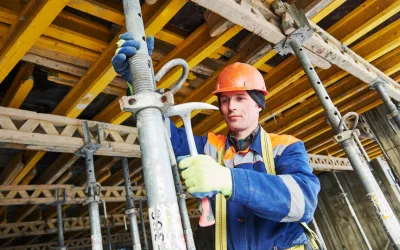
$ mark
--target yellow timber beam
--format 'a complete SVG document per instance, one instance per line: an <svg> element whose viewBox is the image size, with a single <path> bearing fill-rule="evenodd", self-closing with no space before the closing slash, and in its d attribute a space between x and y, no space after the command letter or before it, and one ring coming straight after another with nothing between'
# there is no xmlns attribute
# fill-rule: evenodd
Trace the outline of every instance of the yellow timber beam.
<svg viewBox="0 0 400 250"><path fill-rule="evenodd" d="M118 39L118 34L108 47L102 54L100 58L96 62L58 105L52 113L69 117L78 117L81 112L87 107L96 96L104 90L104 89L117 75L113 69L111 64L111 60L116 50L116 43ZM31 170L46 152L39 152L31 151L26 153L28 158L26 162L25 167L18 175L12 184L18 184L27 173ZM179 9L171 5L172 10L161 9L157 11L157 15L164 15L164 19L168 17L163 14L168 12L168 15L171 19ZM171 2L180 2L180 0L168 0ZM155 22L158 22L158 19L151 19ZM160 25L158 28L160 30L164 27ZM165 22L165 20L160 20L161 24Z"/></svg>
<svg viewBox="0 0 400 250"><path fill-rule="evenodd" d="M34 81L32 73L34 68L34 64L30 63L23 63L7 92L4 97L0 105L12 108L19 108L22 104L33 87Z"/></svg>
<svg viewBox="0 0 400 250"><path fill-rule="evenodd" d="M19 22L12 26L11 29L10 34L0 50L0 84L4 79L25 54L33 45L36 41L67 4L69 0L36 0L34 1L30 1L25 7L20 15Z"/></svg>
<svg viewBox="0 0 400 250"><path fill-rule="evenodd" d="M286 133L290 130L323 112L323 109L315 95L294 108L284 113L285 114L284 118L278 120L278 122L271 120L263 126L267 128L272 132L277 133ZM352 76L348 76L334 85L327 88L329 94L335 105L351 97L359 92L370 87ZM390 76L400 70L400 47L399 47L374 61L373 64L387 75Z"/></svg>

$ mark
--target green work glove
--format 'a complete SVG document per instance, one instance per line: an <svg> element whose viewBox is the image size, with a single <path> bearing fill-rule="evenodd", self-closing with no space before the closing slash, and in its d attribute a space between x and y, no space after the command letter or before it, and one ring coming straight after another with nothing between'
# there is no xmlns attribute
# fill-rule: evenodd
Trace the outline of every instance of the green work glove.
<svg viewBox="0 0 400 250"><path fill-rule="evenodd" d="M211 157L207 155L196 155L198 156L189 157L182 160L179 164L179 168L183 171L181 175L184 180L185 180L185 184L188 188L189 193L198 198L211 197L218 193L222 193L225 197L230 197L232 193L232 180L231 173L230 169L220 165Z"/></svg>

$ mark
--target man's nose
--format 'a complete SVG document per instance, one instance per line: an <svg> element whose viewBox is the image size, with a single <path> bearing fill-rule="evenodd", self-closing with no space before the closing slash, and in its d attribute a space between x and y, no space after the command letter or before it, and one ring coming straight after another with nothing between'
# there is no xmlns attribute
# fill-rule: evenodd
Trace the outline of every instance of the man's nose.
<svg viewBox="0 0 400 250"><path fill-rule="evenodd" d="M235 101L233 100L229 100L228 106L229 110L236 110L236 106L237 106Z"/></svg>

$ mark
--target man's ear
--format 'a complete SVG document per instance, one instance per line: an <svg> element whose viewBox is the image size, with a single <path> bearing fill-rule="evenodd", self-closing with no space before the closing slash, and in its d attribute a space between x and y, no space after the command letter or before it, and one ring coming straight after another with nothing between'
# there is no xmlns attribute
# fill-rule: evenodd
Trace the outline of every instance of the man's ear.
<svg viewBox="0 0 400 250"><path fill-rule="evenodd" d="M259 113L261 113L263 109L262 108L260 105L256 104L259 111Z"/></svg>

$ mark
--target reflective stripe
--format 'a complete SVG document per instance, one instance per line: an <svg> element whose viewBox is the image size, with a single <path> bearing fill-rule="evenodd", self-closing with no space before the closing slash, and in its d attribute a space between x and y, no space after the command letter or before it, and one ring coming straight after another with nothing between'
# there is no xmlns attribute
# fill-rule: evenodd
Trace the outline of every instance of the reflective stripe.
<svg viewBox="0 0 400 250"><path fill-rule="evenodd" d="M274 147L273 149L273 153L274 159L276 156L280 156L287 146L285 145L278 145Z"/></svg>
<svg viewBox="0 0 400 250"><path fill-rule="evenodd" d="M233 159L235 167L236 166L240 164L253 164L254 158L254 153L251 151L250 151L245 154L236 154Z"/></svg>
<svg viewBox="0 0 400 250"><path fill-rule="evenodd" d="M298 221L303 217L305 210L305 198L303 193L300 187L293 177L289 175L278 175L282 180L288 189L291 195L290 210L287 216L282 219L281 222L293 222Z"/></svg>
<svg viewBox="0 0 400 250"><path fill-rule="evenodd" d="M209 143L206 143L204 147L204 150L205 154L210 156L215 159L218 159L218 152L216 147Z"/></svg>

